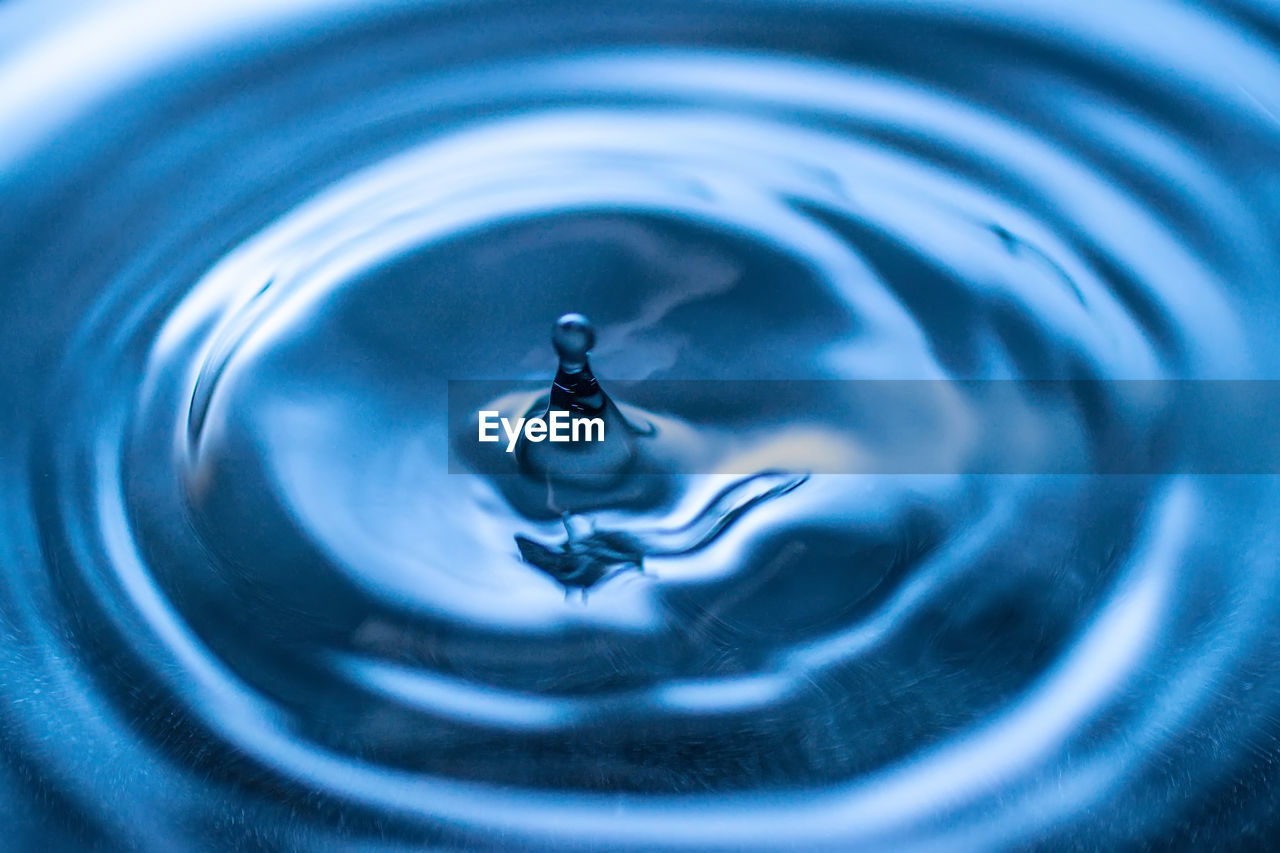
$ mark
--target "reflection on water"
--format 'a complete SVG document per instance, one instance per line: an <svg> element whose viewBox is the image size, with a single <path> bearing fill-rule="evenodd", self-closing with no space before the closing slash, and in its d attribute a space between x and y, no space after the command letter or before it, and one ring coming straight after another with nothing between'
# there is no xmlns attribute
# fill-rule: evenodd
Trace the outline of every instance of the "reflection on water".
<svg viewBox="0 0 1280 853"><path fill-rule="evenodd" d="M205 4L16 2L0 5L0 482L0 810L17 849L420 849L424 843L467 848L960 848L1214 842L1268 829L1277 797L1276 482L1266 476L814 475L718 527L705 510L781 486L712 473L658 478L580 523L532 510L484 473L448 473L447 380L546 380L550 322L581 310L598 326L592 366L603 379L1276 379L1280 242L1280 21L1268 4L931 2L373 3L337 0ZM786 400L701 400L693 393L629 402L688 440L747 429L775 440L735 470L763 470L814 418ZM644 563L569 599L554 572L524 561L516 538L553 556ZM1119 400L1092 409L1141 436L1145 424Z"/></svg>

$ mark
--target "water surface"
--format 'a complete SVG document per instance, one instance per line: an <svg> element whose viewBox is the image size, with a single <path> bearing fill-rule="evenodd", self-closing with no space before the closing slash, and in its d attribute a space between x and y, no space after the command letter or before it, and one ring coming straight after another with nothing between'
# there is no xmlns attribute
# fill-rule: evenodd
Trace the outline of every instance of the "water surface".
<svg viewBox="0 0 1280 853"><path fill-rule="evenodd" d="M449 471L448 380L546 381L554 370L547 329L560 313L582 310L597 323L596 375L611 380L1275 380L1280 314L1280 20L1268 4L927 2L384 3L298 0L209 4L12 2L0 7L0 298L0 810L15 848L395 850L440 847L600 849L960 849L1216 843L1274 829L1278 716L1276 482L1273 476L822 474L748 511L705 547L654 556L578 598L521 557L516 536L554 542L563 521L512 502L492 475ZM632 401L697 434L789 435L819 422L801 407L691 395ZM590 514L601 530L678 530L754 463L737 459L735 474L669 477L662 492ZM1117 423L1143 437L1151 425L1116 397L1061 416L1083 436Z"/></svg>

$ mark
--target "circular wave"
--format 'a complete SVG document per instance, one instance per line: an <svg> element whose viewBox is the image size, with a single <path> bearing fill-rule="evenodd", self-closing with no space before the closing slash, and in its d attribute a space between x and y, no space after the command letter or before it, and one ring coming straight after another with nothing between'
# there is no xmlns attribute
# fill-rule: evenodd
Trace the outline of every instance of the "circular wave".
<svg viewBox="0 0 1280 853"><path fill-rule="evenodd" d="M1008 3L656 3L641 11L582 3L366 4L315 1L176 12L145 3L102 4L60 22L20 4L0 12L0 184L4 229L3 525L0 532L6 799L39 804L18 826L124 847L208 843L314 849L440 845L603 849L1114 844L1237 831L1270 809L1266 751L1276 711L1274 477L1159 476L815 476L801 488L745 517L704 551L661 559L576 601L520 560L512 535L556 525L520 515L486 476L447 473L446 380L546 378L549 320L580 309L600 324L595 371L613 379L1273 379L1280 177L1280 22L1246 5L1215 12L1175 3L1035 9ZM703 429L807 427L815 417L755 398L709 413L695 397L642 402ZM599 514L605 524L650 526L686 519L725 483L722 476L677 477L676 497L656 509ZM1120 399L1094 414L1151 432Z"/></svg>

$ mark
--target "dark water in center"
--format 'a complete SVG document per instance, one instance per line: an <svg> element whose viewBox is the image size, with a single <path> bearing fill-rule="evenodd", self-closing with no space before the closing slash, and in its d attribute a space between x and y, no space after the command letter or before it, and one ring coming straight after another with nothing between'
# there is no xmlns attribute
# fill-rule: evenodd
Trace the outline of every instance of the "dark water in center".
<svg viewBox="0 0 1280 853"><path fill-rule="evenodd" d="M520 558L516 535L552 540L561 522L520 510L487 475L448 472L447 380L547 381L555 366L546 338L555 316L581 310L596 322L595 374L612 380L1280 379L1280 17L1267 2L972 2L405 3L232 1L215 4L12 2L0 6L0 800L9 848L398 850L423 848L777 849L1219 846L1275 831L1280 700L1275 476L819 475L744 514L705 547L658 556L577 599ZM662 499L598 512L593 523L622 532L680 528L736 477L701 473L671 478ZM694 396L655 402L669 428L732 434L748 422L761 442L814 425L805 411L724 405L709 414ZM1119 401L1106 410L1141 434L1144 424Z"/></svg>

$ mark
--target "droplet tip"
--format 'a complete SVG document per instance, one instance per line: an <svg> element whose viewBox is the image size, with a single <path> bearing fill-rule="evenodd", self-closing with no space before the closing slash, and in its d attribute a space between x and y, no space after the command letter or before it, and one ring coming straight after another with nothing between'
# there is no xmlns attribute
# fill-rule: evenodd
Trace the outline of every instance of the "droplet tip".
<svg viewBox="0 0 1280 853"><path fill-rule="evenodd" d="M562 361L578 363L585 361L588 352L593 348L595 341L595 333L592 324L584 315L576 313L567 313L557 320L553 329L552 338L553 345Z"/></svg>

